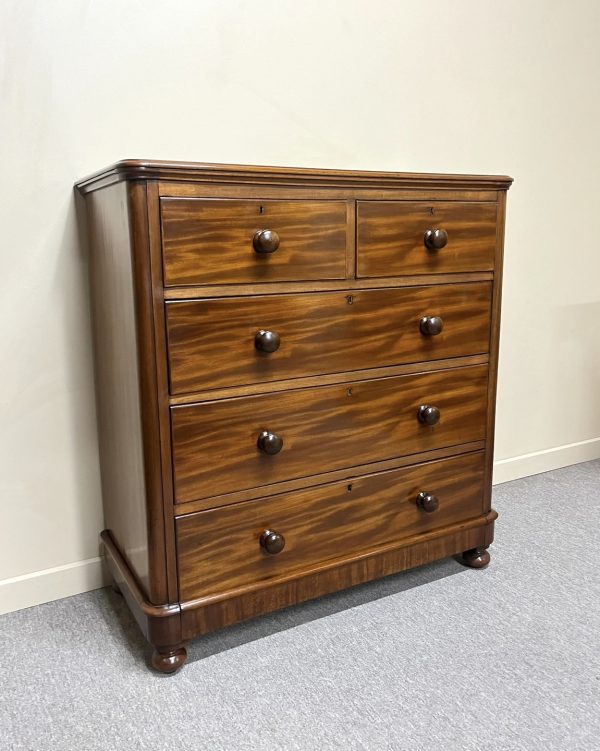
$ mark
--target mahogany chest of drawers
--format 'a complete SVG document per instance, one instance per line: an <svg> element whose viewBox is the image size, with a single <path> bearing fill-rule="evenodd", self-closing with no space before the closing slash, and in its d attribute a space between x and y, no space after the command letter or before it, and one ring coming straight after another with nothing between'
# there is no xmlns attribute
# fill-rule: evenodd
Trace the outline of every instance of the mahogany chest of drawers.
<svg viewBox="0 0 600 751"><path fill-rule="evenodd" d="M101 467L106 529L100 534L110 571L153 649L152 664L169 673L185 662L185 644L194 637L241 620L457 553L473 568L487 565L495 515L490 504L505 198L512 179L499 176L426 175L131 161L123 161L77 184L85 199L89 239Z"/></svg>

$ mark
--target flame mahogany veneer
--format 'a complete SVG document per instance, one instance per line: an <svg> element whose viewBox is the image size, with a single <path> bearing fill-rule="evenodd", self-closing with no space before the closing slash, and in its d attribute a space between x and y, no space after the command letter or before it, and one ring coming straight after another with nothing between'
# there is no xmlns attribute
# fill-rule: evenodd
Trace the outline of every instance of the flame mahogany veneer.
<svg viewBox="0 0 600 751"><path fill-rule="evenodd" d="M78 182L88 227L101 471L106 529L100 534L110 572L153 649L152 666L172 673L186 661L186 643L194 637L249 618L444 557L461 554L466 564L477 569L488 564L495 514L490 505L505 203L511 178L499 176L429 175L159 162L127 160Z"/></svg>

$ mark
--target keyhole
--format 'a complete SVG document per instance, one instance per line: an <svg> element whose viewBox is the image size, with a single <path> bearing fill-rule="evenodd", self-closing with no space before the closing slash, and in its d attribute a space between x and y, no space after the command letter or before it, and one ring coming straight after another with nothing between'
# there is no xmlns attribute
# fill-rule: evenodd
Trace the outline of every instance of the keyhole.
<svg viewBox="0 0 600 751"><path fill-rule="evenodd" d="M259 206L259 214L264 214L264 206Z"/></svg>
<svg viewBox="0 0 600 751"><path fill-rule="evenodd" d="M348 396L352 396L353 392L353 390L352 388L348 388L347 390L347 394Z"/></svg>
<svg viewBox="0 0 600 751"><path fill-rule="evenodd" d="M353 488L353 485L352 484L348 484L347 489L348 492L351 492Z"/></svg>
<svg viewBox="0 0 600 751"><path fill-rule="evenodd" d="M429 207L429 211L428 209L430 215L434 215L435 213L435 208L433 207Z"/></svg>
<svg viewBox="0 0 600 751"><path fill-rule="evenodd" d="M353 295L349 295L346 297L347 303L349 305L353 304Z"/></svg>

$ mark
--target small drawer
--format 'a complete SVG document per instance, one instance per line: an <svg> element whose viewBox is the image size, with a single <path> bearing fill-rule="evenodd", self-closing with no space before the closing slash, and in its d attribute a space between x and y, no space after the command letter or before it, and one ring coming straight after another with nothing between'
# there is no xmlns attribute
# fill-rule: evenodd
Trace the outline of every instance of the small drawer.
<svg viewBox="0 0 600 751"><path fill-rule="evenodd" d="M173 458L176 502L181 503L364 464L485 439L488 370L486 364L414 375L374 379L260 395L213 401L171 408Z"/></svg>
<svg viewBox="0 0 600 751"><path fill-rule="evenodd" d="M365 290L193 300L167 303L167 326L170 366L171 394L181 394L207 389L268 382L312 375L318 375L486 353L489 348L491 282L392 289Z"/></svg>
<svg viewBox="0 0 600 751"><path fill-rule="evenodd" d="M295 574L331 560L342 559L449 525L478 517L482 512L484 464L483 454L477 453L380 473L343 482L271 496L258 500L180 517L176 520L180 598L187 600L229 591L235 588Z"/></svg>
<svg viewBox="0 0 600 751"><path fill-rule="evenodd" d="M165 286L288 281L345 278L348 218L346 202L341 201L200 199L167 197L160 200L161 212L164 276Z"/></svg>
<svg viewBox="0 0 600 751"><path fill-rule="evenodd" d="M497 208L495 203L448 202L358 201L357 211L358 277L380 277L434 273L454 273L493 270L496 239Z"/></svg>

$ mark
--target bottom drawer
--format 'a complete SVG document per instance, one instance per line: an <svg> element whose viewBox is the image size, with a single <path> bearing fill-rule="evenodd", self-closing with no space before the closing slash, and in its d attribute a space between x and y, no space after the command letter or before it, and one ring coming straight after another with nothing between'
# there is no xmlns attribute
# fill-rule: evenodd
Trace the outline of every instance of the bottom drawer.
<svg viewBox="0 0 600 751"><path fill-rule="evenodd" d="M326 561L345 558L403 538L472 518L482 514L484 463L483 453L475 453L357 478L349 482L338 482L179 517L176 521L180 593L181 600L189 600L300 572ZM264 534L268 530L272 532L271 537Z"/></svg>

